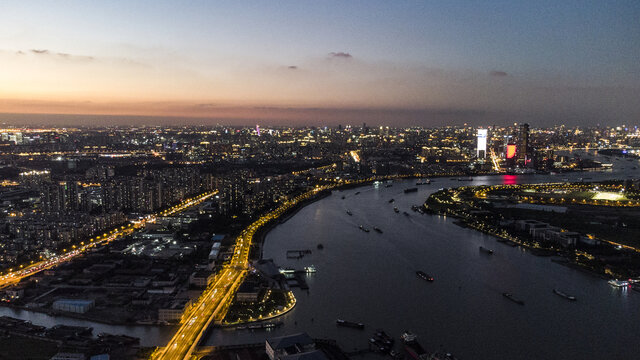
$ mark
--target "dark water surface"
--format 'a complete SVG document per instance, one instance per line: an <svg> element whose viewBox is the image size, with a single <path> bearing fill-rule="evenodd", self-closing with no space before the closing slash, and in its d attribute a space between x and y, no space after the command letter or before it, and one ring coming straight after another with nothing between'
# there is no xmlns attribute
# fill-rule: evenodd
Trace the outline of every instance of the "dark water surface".
<svg viewBox="0 0 640 360"><path fill-rule="evenodd" d="M465 359L639 359L640 311L640 293L612 288L606 281L551 262L549 258L534 256L519 247L509 247L484 234L454 225L451 219L439 216L421 215L410 210L411 205L422 203L430 193L442 187L459 186L464 183L447 179L435 179L431 185L420 186L418 193L404 194L403 189L414 186L415 180L394 183L390 188L369 186L340 192L307 206L292 218L269 233L264 246L264 257L274 259L279 266L300 268L313 264L319 272L308 276L310 291L294 290L298 301L296 308L281 318L286 324L274 332L214 330L206 344L232 344L264 341L267 337L307 330L313 337L337 339L346 351L364 347L375 328L382 328L397 338L401 332L408 329L417 334L428 351L445 350ZM472 184L549 181L549 176L475 177ZM365 323L365 331L336 327L337 317ZM285 249L307 249L314 249L311 255L300 260L286 259ZM552 293L555 287L578 297L578 302L570 302ZM432 284L416 277L415 270L423 270L436 278ZM526 302L524 307L501 296L506 290ZM377 225L385 233L366 233L357 228L361 224L369 228ZM496 251L492 257L478 251L481 245ZM315 250L318 243L324 244L324 250ZM399 215L392 210L395 205L400 209ZM396 199L394 204L387 203L390 198ZM354 216L345 214L348 208Z"/></svg>

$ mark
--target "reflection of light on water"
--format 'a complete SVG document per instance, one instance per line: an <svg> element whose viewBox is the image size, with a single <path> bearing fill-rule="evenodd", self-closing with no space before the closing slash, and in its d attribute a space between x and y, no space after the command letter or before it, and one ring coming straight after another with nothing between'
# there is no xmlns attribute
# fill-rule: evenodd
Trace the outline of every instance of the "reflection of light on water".
<svg viewBox="0 0 640 360"><path fill-rule="evenodd" d="M506 185L513 185L517 183L517 176L515 175L503 175L502 178L502 183Z"/></svg>
<svg viewBox="0 0 640 360"><path fill-rule="evenodd" d="M625 296L629 296L628 286L623 286L625 287L612 287L611 292L612 295Z"/></svg>

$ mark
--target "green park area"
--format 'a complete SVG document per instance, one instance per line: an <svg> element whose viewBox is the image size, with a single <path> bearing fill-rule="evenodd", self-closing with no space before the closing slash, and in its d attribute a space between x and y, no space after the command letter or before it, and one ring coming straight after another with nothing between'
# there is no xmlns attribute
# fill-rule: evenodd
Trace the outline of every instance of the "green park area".
<svg viewBox="0 0 640 360"><path fill-rule="evenodd" d="M293 294L289 291L277 289L261 289L258 297L258 301L250 302L242 302L235 300L230 307L228 312L222 323L226 324L243 323L264 320L276 316L284 310L289 308L295 301Z"/></svg>

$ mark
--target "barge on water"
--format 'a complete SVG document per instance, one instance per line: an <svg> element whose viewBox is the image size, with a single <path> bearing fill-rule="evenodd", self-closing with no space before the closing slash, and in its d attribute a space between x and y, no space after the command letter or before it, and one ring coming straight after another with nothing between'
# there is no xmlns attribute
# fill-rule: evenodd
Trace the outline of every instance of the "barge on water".
<svg viewBox="0 0 640 360"><path fill-rule="evenodd" d="M416 271L416 275L422 279L427 281L432 282L434 281L434 278L428 274L420 270L418 271Z"/></svg>
<svg viewBox="0 0 640 360"><path fill-rule="evenodd" d="M486 248L482 246L480 246L479 249L480 251L490 255L491 255L495 252L493 250Z"/></svg>
<svg viewBox="0 0 640 360"><path fill-rule="evenodd" d="M608 283L613 286L616 287L625 287L629 286L629 282L628 281L618 280L609 280Z"/></svg>
<svg viewBox="0 0 640 360"><path fill-rule="evenodd" d="M429 355L419 342L417 340L417 336L412 333L406 330L401 336L401 338L404 344L404 348L411 357L416 360L428 360Z"/></svg>
<svg viewBox="0 0 640 360"><path fill-rule="evenodd" d="M359 322L354 322L342 319L338 319L336 320L336 324L337 326L348 327L358 329L364 329L364 324Z"/></svg>
<svg viewBox="0 0 640 360"><path fill-rule="evenodd" d="M521 300L514 297L512 294L506 292L502 294L504 295L503 296L508 299L520 305L524 305L524 301Z"/></svg>
<svg viewBox="0 0 640 360"><path fill-rule="evenodd" d="M571 301L575 301L577 300L576 297L565 293L557 289L553 289L553 293L559 296Z"/></svg>

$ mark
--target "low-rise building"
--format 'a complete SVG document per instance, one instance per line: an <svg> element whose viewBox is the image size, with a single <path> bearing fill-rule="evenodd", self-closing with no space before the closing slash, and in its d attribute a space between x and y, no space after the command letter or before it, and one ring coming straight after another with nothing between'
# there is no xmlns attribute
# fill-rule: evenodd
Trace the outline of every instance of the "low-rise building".
<svg viewBox="0 0 640 360"><path fill-rule="evenodd" d="M86 299L60 299L53 302L52 309L56 310L83 314L95 307L95 301Z"/></svg>
<svg viewBox="0 0 640 360"><path fill-rule="evenodd" d="M314 341L307 333L300 333L291 335L267 339L265 345L265 350L270 360L292 360L302 358L312 360L327 360L328 358L322 351L317 349Z"/></svg>
<svg viewBox="0 0 640 360"><path fill-rule="evenodd" d="M160 308L158 311L158 321L172 322L181 321L185 310L187 308L191 305L192 301L189 299L177 299L172 302L166 307Z"/></svg>
<svg viewBox="0 0 640 360"><path fill-rule="evenodd" d="M189 279L189 284L200 287L206 287L214 281L215 275L210 271L204 270L200 270L192 273Z"/></svg>
<svg viewBox="0 0 640 360"><path fill-rule="evenodd" d="M241 302L258 302L260 298L259 296L261 290L254 281L245 281L239 288L236 294L236 301Z"/></svg>

